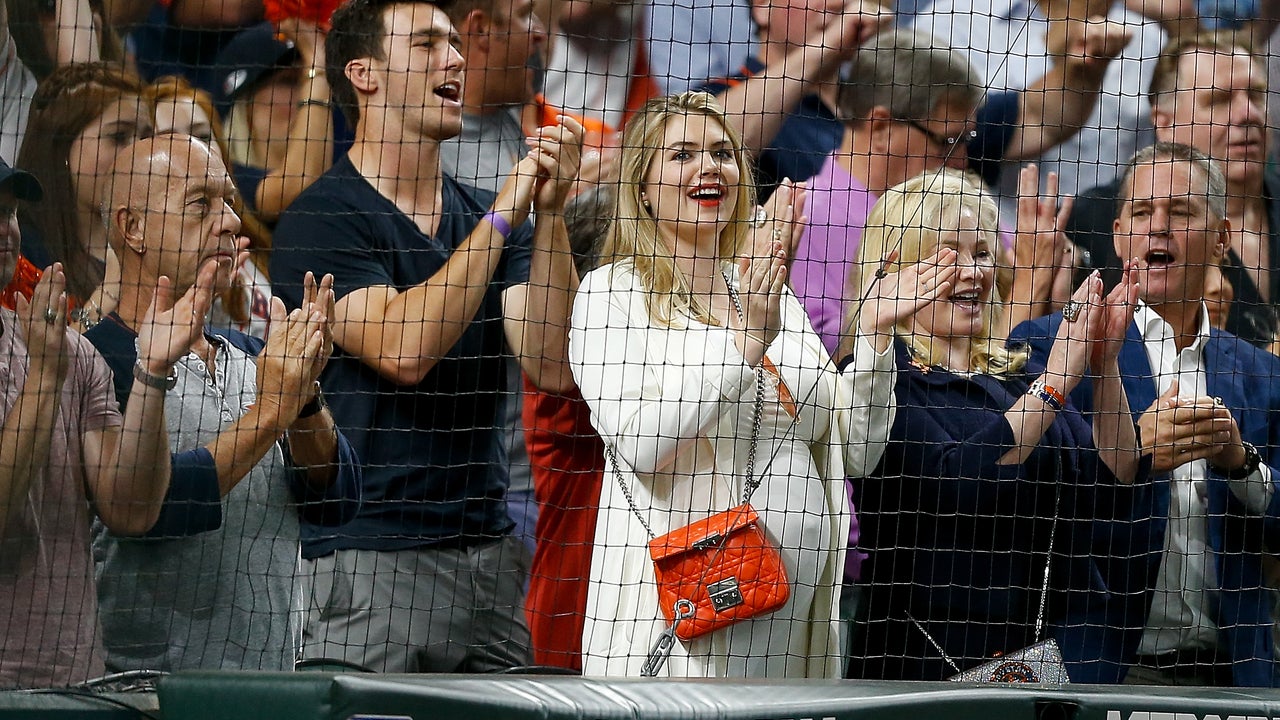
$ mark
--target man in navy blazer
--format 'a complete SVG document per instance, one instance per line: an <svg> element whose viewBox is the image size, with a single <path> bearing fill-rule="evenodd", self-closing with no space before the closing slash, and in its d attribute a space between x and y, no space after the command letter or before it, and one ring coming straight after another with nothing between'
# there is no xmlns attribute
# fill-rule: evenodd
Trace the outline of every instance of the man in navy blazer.
<svg viewBox="0 0 1280 720"><path fill-rule="evenodd" d="M1224 257L1231 245L1230 223L1225 219L1225 183L1221 171L1204 154L1184 145L1161 143L1136 153L1123 175L1114 235L1118 257L1133 259L1142 298L1118 360L1143 447L1153 456L1152 482L1135 488L1132 507L1094 523L1094 555L1111 596L1101 626L1084 633L1101 657L1124 658L1115 678L1133 684L1275 686L1271 590L1264 585L1261 562L1266 548L1279 548L1280 496L1274 485L1280 471L1280 359L1210 325L1203 299L1207 268ZM1020 325L1010 342L1028 342L1034 355L1046 356L1063 312ZM1073 392L1071 400L1087 413L1092 409L1088 379Z"/></svg>

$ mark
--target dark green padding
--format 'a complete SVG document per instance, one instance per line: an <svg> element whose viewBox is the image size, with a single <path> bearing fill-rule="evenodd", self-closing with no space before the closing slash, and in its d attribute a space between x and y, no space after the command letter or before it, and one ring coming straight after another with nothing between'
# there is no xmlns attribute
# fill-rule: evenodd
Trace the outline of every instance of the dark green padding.
<svg viewBox="0 0 1280 720"><path fill-rule="evenodd" d="M160 707L166 720L269 718L276 720L345 720L363 715L431 720L486 720L490 718L542 720L816 720L856 718L867 720L1216 720L1280 720L1280 691L1139 688L1080 686L1052 689L1017 686L964 686L948 683L614 680L563 677L426 675L414 676L312 673L179 673L160 681Z"/></svg>

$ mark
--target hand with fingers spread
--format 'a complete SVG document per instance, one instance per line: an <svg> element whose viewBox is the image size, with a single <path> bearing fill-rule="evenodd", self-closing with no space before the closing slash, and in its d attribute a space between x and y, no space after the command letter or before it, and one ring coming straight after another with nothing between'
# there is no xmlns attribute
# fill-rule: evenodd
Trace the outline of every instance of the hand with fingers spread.
<svg viewBox="0 0 1280 720"><path fill-rule="evenodd" d="M1010 299L1013 322L1040 317L1051 312L1056 293L1064 292L1069 298L1071 274L1074 269L1074 247L1064 232L1073 204L1073 198L1066 198L1058 205L1058 177L1056 173L1049 173L1044 194L1039 191L1039 169L1033 164L1021 169L1019 176L1019 195L1017 205L1017 220L1013 251L1014 280Z"/></svg>
<svg viewBox="0 0 1280 720"><path fill-rule="evenodd" d="M919 312L933 302L949 297L959 275L958 254L954 248L940 247L934 254L917 262L903 265L895 272L880 272L881 276L871 284L860 312L860 329L864 335L870 336L879 334L887 340L893 334L895 326ZM881 267L886 268L898 262L899 251L895 249L883 261Z"/></svg>
<svg viewBox="0 0 1280 720"><path fill-rule="evenodd" d="M28 377L47 383L47 388L60 387L66 376L68 365L66 333L67 325L67 308L66 279L61 263L55 263L45 269L29 301L20 294L16 297L16 308L19 324L29 352Z"/></svg>
<svg viewBox="0 0 1280 720"><path fill-rule="evenodd" d="M195 283L181 298L174 299L171 279L163 275L159 278L149 307L138 329L138 361L149 374L159 377L167 376L176 362L190 351L203 331L205 319L213 301L218 266L215 261L209 261L201 267Z"/></svg>
<svg viewBox="0 0 1280 720"><path fill-rule="evenodd" d="M286 312L284 303L274 296L271 301L271 331L265 346L258 357L257 368L258 395L257 402L265 417L281 432L288 428L296 419L302 408L314 395L314 384L318 374L316 358L323 352L325 341L324 326L327 322L322 312L313 307L310 311L302 309Z"/></svg>

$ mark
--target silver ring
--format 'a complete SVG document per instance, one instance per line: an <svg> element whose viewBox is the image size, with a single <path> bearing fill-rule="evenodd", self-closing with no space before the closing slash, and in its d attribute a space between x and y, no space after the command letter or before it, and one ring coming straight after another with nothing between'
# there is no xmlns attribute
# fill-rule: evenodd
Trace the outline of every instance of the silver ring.
<svg viewBox="0 0 1280 720"><path fill-rule="evenodd" d="M1067 322L1072 323L1076 321L1080 313L1083 308L1083 304L1073 300L1066 302L1062 310L1062 316Z"/></svg>
<svg viewBox="0 0 1280 720"><path fill-rule="evenodd" d="M49 325L55 324L58 318L58 314L56 310L52 308L47 308L44 312L44 319Z"/></svg>
<svg viewBox="0 0 1280 720"><path fill-rule="evenodd" d="M755 212L753 219L751 221L751 226L754 228L759 228L764 226L768 220L767 212L763 206L757 206Z"/></svg>

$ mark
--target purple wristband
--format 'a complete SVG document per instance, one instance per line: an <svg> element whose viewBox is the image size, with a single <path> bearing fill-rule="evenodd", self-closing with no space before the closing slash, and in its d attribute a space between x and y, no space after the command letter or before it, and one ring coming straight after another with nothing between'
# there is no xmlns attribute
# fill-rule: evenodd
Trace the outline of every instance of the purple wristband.
<svg viewBox="0 0 1280 720"><path fill-rule="evenodd" d="M489 222L498 232L504 240L508 239L512 231L512 227L508 221L496 211L490 211L481 218Z"/></svg>

